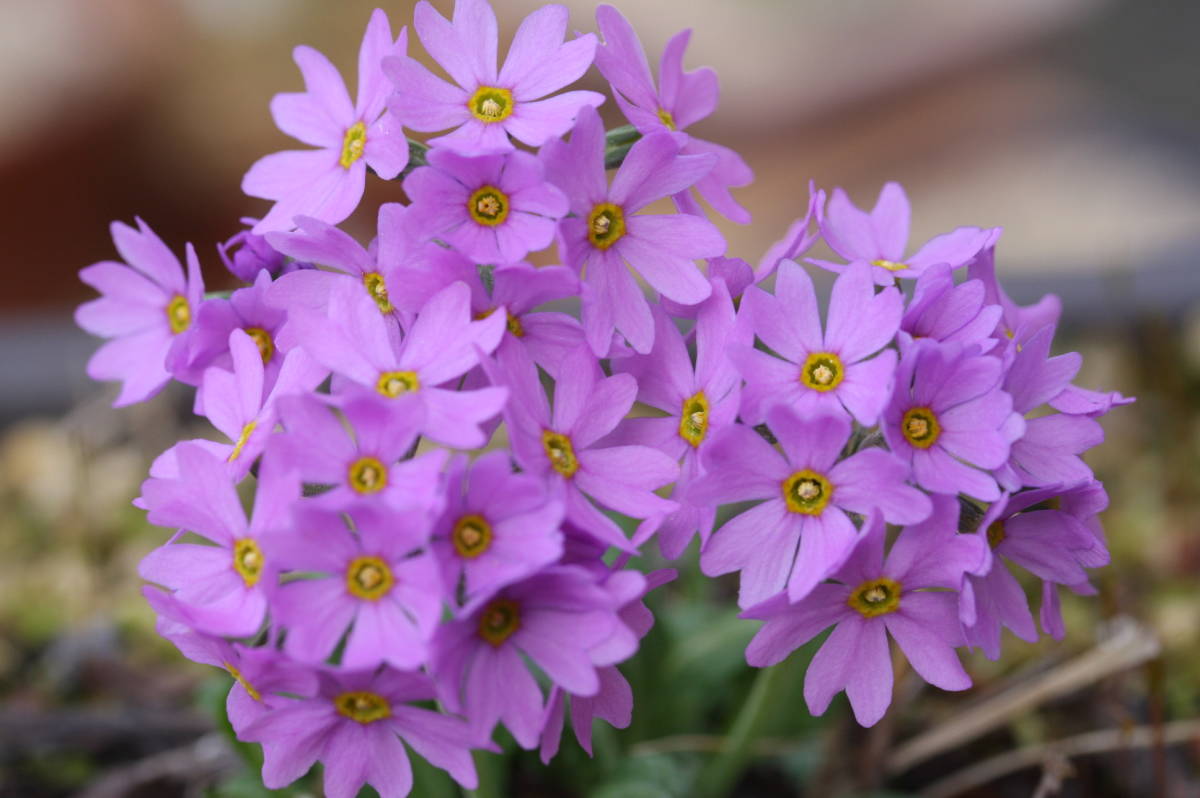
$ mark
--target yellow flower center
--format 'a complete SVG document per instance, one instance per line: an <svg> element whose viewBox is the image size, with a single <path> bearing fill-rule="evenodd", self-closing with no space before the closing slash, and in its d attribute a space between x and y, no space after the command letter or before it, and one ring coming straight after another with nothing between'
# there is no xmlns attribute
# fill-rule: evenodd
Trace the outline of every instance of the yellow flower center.
<svg viewBox="0 0 1200 798"><path fill-rule="evenodd" d="M352 463L349 468L349 481L351 486L357 493L364 494L376 493L387 486L387 467L375 457L365 456Z"/></svg>
<svg viewBox="0 0 1200 798"><path fill-rule="evenodd" d="M901 593L901 585L895 581L887 578L880 578L862 583L851 595L847 602L851 608L857 611L865 617L872 618L894 612L899 608Z"/></svg>
<svg viewBox="0 0 1200 798"><path fill-rule="evenodd" d="M240 684L250 697L254 700L260 702L262 701L261 695L258 690L254 688L238 669L229 662L224 662L223 666L235 680L239 684Z"/></svg>
<svg viewBox="0 0 1200 798"><path fill-rule="evenodd" d="M351 561L347 568L346 575L347 590L358 598L375 601L387 594L394 584L395 580L391 570L384 560L375 556L360 556Z"/></svg>
<svg viewBox="0 0 1200 798"><path fill-rule="evenodd" d="M403 394L416 391L421 386L417 373L410 371L389 371L381 373L376 386L377 391L382 395L389 398L395 398Z"/></svg>
<svg viewBox="0 0 1200 798"><path fill-rule="evenodd" d="M709 402L703 391L699 391L683 401L679 429L679 434L694 447L698 447L705 437L708 427Z"/></svg>
<svg viewBox="0 0 1200 798"><path fill-rule="evenodd" d="M1004 541L1007 537L1003 520L997 520L989 525L986 532L987 540L990 547L994 549Z"/></svg>
<svg viewBox="0 0 1200 798"><path fill-rule="evenodd" d="M657 115L660 120L669 130L674 131L677 129L673 116L669 111L663 108L658 108Z"/></svg>
<svg viewBox="0 0 1200 798"><path fill-rule="evenodd" d="M915 448L927 449L934 445L940 435L941 429L936 416L929 407L914 407L907 410L902 419L901 430L906 441Z"/></svg>
<svg viewBox="0 0 1200 798"><path fill-rule="evenodd" d="M232 462L238 458L252 433L256 427L256 421L250 421L243 427L232 451L227 459L227 462Z"/></svg>
<svg viewBox="0 0 1200 798"><path fill-rule="evenodd" d="M186 298L182 295L176 293L168 303L165 310L169 326L173 334L178 334L187 330L190 325L191 318L190 307Z"/></svg>
<svg viewBox="0 0 1200 798"><path fill-rule="evenodd" d="M261 550L254 539L248 538L242 538L234 542L233 559L233 567L242 578L244 583L248 587L254 587L259 581L264 564L264 560Z"/></svg>
<svg viewBox="0 0 1200 798"><path fill-rule="evenodd" d="M509 599L494 599L486 606L481 615L479 623L479 635L494 647L498 647L516 632L520 625L519 607L517 603Z"/></svg>
<svg viewBox="0 0 1200 798"><path fill-rule="evenodd" d="M334 700L334 704L339 714L365 725L383 719L388 718L391 714L389 702L383 697L374 693L359 691L341 693Z"/></svg>
<svg viewBox="0 0 1200 798"><path fill-rule="evenodd" d="M467 104L472 114L479 120L488 124L499 122L508 118L513 113L513 96L511 91L504 88L482 86L474 92Z"/></svg>
<svg viewBox="0 0 1200 798"><path fill-rule="evenodd" d="M624 212L619 206L609 203L602 203L595 206L589 214L587 221L587 233L588 239L593 246L602 250L608 249L624 236L626 231Z"/></svg>
<svg viewBox="0 0 1200 798"><path fill-rule="evenodd" d="M844 368L839 356L833 353L821 352L809 354L802 368L800 377L802 384L811 389L820 392L828 392L838 387L844 378Z"/></svg>
<svg viewBox="0 0 1200 798"><path fill-rule="evenodd" d="M363 121L359 121L346 130L341 155L338 162L343 168L348 169L358 160L362 157L366 141L366 126Z"/></svg>
<svg viewBox="0 0 1200 798"><path fill-rule="evenodd" d="M458 554L462 557L470 559L477 557L487 551L491 543L493 534L491 525L481 516L477 514L471 514L461 517L456 523L452 532L452 542Z"/></svg>
<svg viewBox="0 0 1200 798"><path fill-rule="evenodd" d="M897 262L881 259L872 261L873 265L878 266L893 272L903 270L910 268L908 264L901 262Z"/></svg>
<svg viewBox="0 0 1200 798"><path fill-rule="evenodd" d="M269 333L264 329L257 327L248 327L243 329L252 339L259 351L263 364L267 364L271 359L275 351L273 341Z"/></svg>
<svg viewBox="0 0 1200 798"><path fill-rule="evenodd" d="M363 283L367 291L382 313L390 313L395 309L390 301L384 277L376 272L363 273Z"/></svg>
<svg viewBox="0 0 1200 798"><path fill-rule="evenodd" d="M805 469L790 476L782 484L782 490L786 505L791 512L807 515L819 516L832 498L833 486L826 477L809 469Z"/></svg>
<svg viewBox="0 0 1200 798"><path fill-rule="evenodd" d="M493 227L500 225L505 221L509 213L510 198L496 186L484 185L473 192L470 196L467 205L470 216L477 224Z"/></svg>
<svg viewBox="0 0 1200 798"><path fill-rule="evenodd" d="M507 312L506 327L507 331L518 338L524 337L525 333L519 317ZM488 318L497 309L492 308L478 313L474 316L475 320L482 320Z"/></svg>
<svg viewBox="0 0 1200 798"><path fill-rule="evenodd" d="M570 439L566 436L550 430L544 430L542 437L544 450L554 469L564 476L569 478L575 474L579 467Z"/></svg>

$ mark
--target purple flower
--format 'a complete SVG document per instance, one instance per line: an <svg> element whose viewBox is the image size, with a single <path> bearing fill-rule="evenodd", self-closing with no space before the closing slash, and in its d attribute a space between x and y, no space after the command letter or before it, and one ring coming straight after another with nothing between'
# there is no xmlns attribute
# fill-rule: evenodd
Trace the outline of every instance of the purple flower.
<svg viewBox="0 0 1200 798"><path fill-rule="evenodd" d="M866 261L874 266L873 277L879 285L891 285L896 277L913 278L932 265L944 262L955 269L970 262L993 237L995 232L974 227L961 227L952 232L934 237L906 259L904 255L909 234L910 205L903 189L898 183L889 182L882 188L875 206L869 214L855 207L841 188L835 188L827 208L818 208L818 220L824 240L836 253L849 261ZM846 265L810 258L808 262L833 271L842 271Z"/></svg>
<svg viewBox="0 0 1200 798"><path fill-rule="evenodd" d="M1012 397L1001 389L1002 363L995 357L979 356L957 344L918 341L901 357L892 398L883 415L883 433L890 449L911 466L915 482L933 493L963 493L985 501L994 501L1001 494L994 478L986 471L1000 467L1008 458L1012 441L1019 439L1025 428L1021 415L1012 411Z"/></svg>
<svg viewBox="0 0 1200 798"><path fill-rule="evenodd" d="M589 345L597 356L607 355L616 328L640 354L648 353L653 342L653 323L647 301L628 267L635 269L654 289L671 300L690 306L708 298L712 288L693 260L724 254L726 244L720 233L708 220L688 214L658 215L636 213L655 200L682 191L710 172L717 159L711 155L680 155L678 142L668 133L652 134L635 143L608 187L604 170L604 130L597 112L584 108L568 142L552 139L540 151L550 179L566 192L574 216L559 222L560 247L565 264L585 274L582 296L582 317Z"/></svg>
<svg viewBox="0 0 1200 798"><path fill-rule="evenodd" d="M452 20L446 20L425 0L416 5L413 24L424 48L458 85L445 82L411 57L403 55L386 59L383 67L396 89L389 102L390 112L411 129L430 132L456 128L453 132L430 140L430 144L472 154L512 150L508 134L535 148L569 129L580 109L600 105L605 97L592 91L569 91L550 98L545 96L580 79L593 60L597 38L590 33L564 43L568 19L567 7L560 5L545 6L524 19L514 38L503 67L497 72L497 25L494 12L486 0L456 0Z"/></svg>
<svg viewBox="0 0 1200 798"><path fill-rule="evenodd" d="M186 280L180 262L155 233L139 217L137 230L115 221L110 228L116 250L125 262L101 261L80 270L80 279L103 295L78 307L75 313L76 323L87 332L109 339L89 360L86 371L93 380L120 380L123 386L112 406L119 407L142 401L158 393L172 377L164 366L170 350L184 339L205 291L199 263L191 243L186 246L187 272Z"/></svg>
<svg viewBox="0 0 1200 798"><path fill-rule="evenodd" d="M212 634L242 638L254 634L261 626L267 607L266 591L279 567L273 560L291 503L300 497L300 482L294 473L280 464L265 467L258 483L253 514L248 523L234 484L223 462L198 446L184 443L176 447L180 476L175 479L149 479L142 486L142 497L150 522L162 526L173 526L196 534L217 545L174 542L175 538L151 552L140 562L139 573L143 578L173 590L173 596L187 611L196 629Z"/></svg>
<svg viewBox="0 0 1200 798"><path fill-rule="evenodd" d="M369 300L352 286L338 285L331 298L328 316L300 307L290 314L299 342L312 357L344 380L343 389L357 396L367 394L384 404L405 398L424 410L420 432L450 447L471 448L485 443L480 425L497 414L503 405L506 391L496 387L456 391L452 383L477 364L480 352L491 353L504 335L506 318L498 313L478 321L470 321L470 290L464 283L455 283L434 295L425 305L401 342L389 322L370 305Z"/></svg>
<svg viewBox="0 0 1200 798"><path fill-rule="evenodd" d="M995 245L999 237L1000 229L991 230L987 240L968 268L968 278L978 279L985 285L985 303L1000 305L1003 311L994 336L1007 342L1005 357L1010 356L1017 346L1023 346L1028 337L1049 324L1057 322L1061 315L1061 302L1056 295L1047 295L1034 305L1022 307L1012 301L999 283L995 271Z"/></svg>
<svg viewBox="0 0 1200 798"><path fill-rule="evenodd" d="M835 627L814 657L805 676L804 697L812 714L823 715L835 693L845 690L858 723L872 727L884 714L891 701L893 674L887 635L892 636L916 672L928 683L945 690L964 690L972 684L954 651L965 643L955 609L956 594L937 589L958 588L965 572L976 570L989 559L986 546L975 536L955 534L956 502L948 497L939 499L938 509L927 523L904 528L884 561L885 524L874 512L864 523L864 537L848 561L833 575L839 584L822 584L800 602L791 605L781 594L742 615L767 621L746 649L747 662L758 667L773 665L831 625Z"/></svg>
<svg viewBox="0 0 1200 798"><path fill-rule="evenodd" d="M433 670L441 698L451 710L463 709L472 727L481 738L489 736L497 722L503 722L520 745L528 749L537 745L542 725L543 693L523 660L523 655L533 661L553 683L574 694L593 695L601 688L597 669L624 659L636 648L636 636L627 630L618 615L619 603L585 570L572 566L554 566L504 589L482 605L471 609L458 620L440 627L436 636ZM606 644L617 635L624 643L616 648ZM641 575L627 571L641 581Z"/></svg>
<svg viewBox="0 0 1200 798"><path fill-rule="evenodd" d="M242 230L223 243L217 245L218 254L229 272L236 277L248 283L255 283L260 272L265 270L271 279L298 265L285 263L285 256L271 247L264 236L254 234L248 230ZM241 219L243 224L253 227L260 220L248 217Z"/></svg>
<svg viewBox="0 0 1200 798"><path fill-rule="evenodd" d="M309 483L330 486L330 490L307 500L331 511L350 511L367 507L386 508L398 514L416 507L423 511L433 509L441 496L437 478L448 455L444 450L432 451L414 459L398 462L415 444L422 421L419 405L412 399L406 400L398 410L366 396L356 396L341 404L340 410L353 434L353 438L331 408L313 395L285 396L277 402L279 415L286 432L271 439L271 446Z"/></svg>
<svg viewBox="0 0 1200 798"><path fill-rule="evenodd" d="M497 270L493 275L493 286L490 299L480 292L478 305L473 301L476 317L482 317L503 306L508 318L507 333L502 339L499 348L518 346L524 349L533 360L553 377L557 377L561 361L584 343L583 331L577 319L567 313L554 311L533 312L535 308L552 301L579 296L579 280L571 270L560 266L536 267L519 262Z"/></svg>
<svg viewBox="0 0 1200 798"><path fill-rule="evenodd" d="M1095 516L1107 505L1107 496L1099 483L1090 482L1064 490L1059 485L1010 495L1004 494L988 508L981 522L978 537L991 547L994 557L991 569L969 579L969 589L964 592L960 610L969 644L981 648L987 657L994 660L1000 656L1000 627L1006 627L1023 640L1036 643L1038 636L1025 593L1008 566L1008 562L1018 565L1050 584L1079 585L1088 582L1084 567L1100 567L1110 559Z"/></svg>
<svg viewBox="0 0 1200 798"><path fill-rule="evenodd" d="M244 729L271 709L292 701L287 696L311 696L317 691L317 679L310 669L292 662L271 647L251 648L197 631L193 627L194 621L190 613L169 594L157 588L145 586L142 593L157 615L156 631L174 644L184 656L193 661L224 669L234 680L226 699L226 714L239 739Z"/></svg>
<svg viewBox="0 0 1200 798"><path fill-rule="evenodd" d="M446 507L435 526L433 548L440 565L444 584L453 597L461 595L463 604L474 604L497 590L557 561L562 553L562 536L559 530L564 511L562 502L549 496L542 481L527 475L513 473L507 452L492 451L482 456L468 468L465 457L456 458L447 470Z"/></svg>
<svg viewBox="0 0 1200 798"><path fill-rule="evenodd" d="M864 426L874 425L886 403L897 361L894 349L881 350L895 337L901 319L903 298L893 286L877 293L866 265L855 265L838 276L832 289L825 332L821 330L817 301L811 279L803 267L788 260L779 267L774 298L757 287L747 289L741 311L757 337L780 357L774 357L747 344L737 346L730 355L747 383L743 396L742 417L748 424L760 423L774 404L787 404L803 415L848 413Z"/></svg>
<svg viewBox="0 0 1200 798"><path fill-rule="evenodd" d="M746 425L732 425L714 438L702 460L705 472L688 493L689 500L709 505L756 500L766 500L730 520L715 533L701 553L701 570L711 576L741 570L739 606L748 608L785 589L790 600L799 601L844 563L860 537L847 512L864 514L875 508L890 523L916 523L930 514L929 497L904 482L909 472L905 464L881 448L868 448L837 461L852 432L849 420L841 416L802 417L780 404L767 413L767 423L782 447L782 455Z"/></svg>
<svg viewBox="0 0 1200 798"><path fill-rule="evenodd" d="M474 789L478 782L470 751L468 728L462 721L410 704L434 698L433 684L426 675L392 670L346 673L322 669L315 671L320 684L316 695L271 710L245 730L244 738L262 743L264 762L262 772L263 784L270 789L282 788L304 775L318 759L324 763L324 794L329 798L354 798L365 783L373 785L382 798L405 798L414 784L406 745L432 764L448 772L463 788Z"/></svg>
<svg viewBox="0 0 1200 798"><path fill-rule="evenodd" d="M696 191L719 213L738 223L749 223L751 215L731 197L729 188L747 185L753 180L753 172L736 152L726 147L683 134L683 129L713 113L719 100L717 74L708 67L685 73L681 63L692 31L686 29L675 35L663 50L659 70L661 89L656 89L643 48L633 28L621 13L610 5L600 5L596 11L597 24L606 44L596 50L596 66L612 86L614 98L628 120L645 136L661 131L675 133L681 142L683 154L712 154L718 156L714 169L695 184ZM702 216L704 211L686 190L674 196L681 211Z"/></svg>
<svg viewBox="0 0 1200 798"><path fill-rule="evenodd" d="M430 554L421 552L431 532L431 517L416 507L410 512L390 514L361 509L353 514L357 535L348 529L341 514L308 506L297 511L291 532L279 545L280 567L303 574L281 585L271 595L271 611L288 631L284 646L288 654L298 660L315 664L325 661L349 628L340 664L350 670L372 668L383 662L402 669L416 669L427 662L427 645L440 619L443 592L436 564Z"/></svg>
<svg viewBox="0 0 1200 798"><path fill-rule="evenodd" d="M478 263L505 264L520 260L529 252L543 249L553 241L556 223L568 210L566 197L559 189L545 181L542 163L534 156L521 151L472 157L436 148L428 153L429 166L416 169L404 180L404 188L412 202L412 223L428 237L439 237Z"/></svg>
<svg viewBox="0 0 1200 798"><path fill-rule="evenodd" d="M277 94L271 101L271 111L277 126L285 133L320 150L287 150L260 158L243 177L242 189L247 195L276 201L268 213L253 227L253 233L292 229L295 216L310 216L335 224L349 216L363 196L367 165L386 181L396 177L409 162L408 143L395 119L384 112L388 87L381 67L383 57L406 52L406 29L393 41L386 13L376 8L368 24L359 54L357 100L352 106L343 78L325 56L309 47L298 46L292 55L305 80L306 92Z"/></svg>
<svg viewBox="0 0 1200 798"><path fill-rule="evenodd" d="M816 189L814 181L809 181L809 202L805 215L795 220L788 229L783 237L769 248L754 270L754 282L760 283L774 273L779 265L786 260L796 260L803 256L820 238L820 229L810 232L810 227L819 210L825 206L826 195L823 189ZM730 290L735 297L741 292Z"/></svg>
<svg viewBox="0 0 1200 798"><path fill-rule="evenodd" d="M585 347L563 361L555 387L553 415L534 366L522 349L512 349L499 353L498 364L483 364L494 381L506 385L511 393L504 413L514 457L522 469L546 481L555 490L564 492L567 519L600 543L631 551L635 548L614 521L592 502L639 520L662 517L678 509L678 504L655 495L653 491L675 480L680 472L674 460L657 450L641 445L607 446L597 445L632 408L637 390L636 379L624 373L603 378L597 361Z"/></svg>
<svg viewBox="0 0 1200 798"><path fill-rule="evenodd" d="M986 303L986 287L980 279L970 279L955 286L951 268L945 264L935 264L924 271L917 279L912 299L901 320L902 346L914 339L926 338L941 342L955 342L967 347L975 346L980 354L988 353L998 342L991 337L1003 313L1000 306Z"/></svg>
<svg viewBox="0 0 1200 798"><path fill-rule="evenodd" d="M726 353L729 343L745 336L745 328L736 326L733 306L723 281L714 281L713 295L701 304L695 328L696 362L694 367L683 335L660 307L652 307L656 324L654 344L650 355L636 355L613 362L614 370L629 373L638 380L638 401L666 412L666 417L640 417L625 419L611 440L650 446L683 463L672 495L685 496L690 484L702 474L701 457L717 432L734 422L738 413L741 379ZM716 508L684 501L678 510L663 519L657 530L660 548L667 559L677 559L698 531L703 545L707 542L715 521Z"/></svg>

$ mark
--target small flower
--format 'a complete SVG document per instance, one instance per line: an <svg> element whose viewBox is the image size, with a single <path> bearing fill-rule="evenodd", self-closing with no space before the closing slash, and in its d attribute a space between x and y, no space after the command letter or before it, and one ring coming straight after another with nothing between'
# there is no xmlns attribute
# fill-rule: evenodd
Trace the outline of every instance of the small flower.
<svg viewBox="0 0 1200 798"><path fill-rule="evenodd" d="M439 237L477 263L506 264L521 260L529 252L546 248L553 241L556 221L568 211L566 198L560 190L544 180L542 163L534 156L519 150L505 154L468 157L448 150L434 149L427 154L429 166L416 169L404 180L404 188L412 201L412 223L426 235Z"/></svg>
<svg viewBox="0 0 1200 798"><path fill-rule="evenodd" d="M954 651L965 643L955 609L956 594L939 589L957 589L964 575L987 561L987 550L975 536L955 535L956 502L945 497L929 523L904 528L884 561L885 526L881 517L873 512L864 524L864 538L844 565L832 576L838 583L820 585L799 603L789 604L785 596L777 596L742 615L767 621L746 649L747 662L760 668L774 664L830 626L835 627L811 661L804 682L805 701L813 715L823 715L835 693L845 690L858 723L870 727L882 717L891 701L893 674L887 635L892 636L914 669L926 682L945 690L964 690L972 684Z"/></svg>
<svg viewBox="0 0 1200 798"><path fill-rule="evenodd" d="M363 196L367 166L387 181L397 176L408 163L408 143L395 119L384 112L387 84L380 65L384 57L406 52L407 29L393 41L386 13L376 8L368 24L359 54L357 101L352 105L344 81L326 57L309 47L298 46L292 55L305 80L306 92L276 94L271 103L271 111L279 130L319 149L282 151L263 157L243 177L242 189L247 195L276 201L268 213L254 227L252 233L292 229L295 216L310 216L335 224L349 216Z"/></svg>
<svg viewBox="0 0 1200 798"><path fill-rule="evenodd" d="M94 380L119 380L123 385L113 407L119 407L142 401L158 393L172 377L164 365L172 348L185 345L187 334L204 293L204 286L199 263L191 243L186 246L187 276L177 258L141 219L137 219L138 230L119 222L111 224L111 233L117 250L125 262L106 261L93 264L80 270L80 279L100 292L102 296L81 305L75 312L76 323L89 333L109 339L89 360L86 371Z"/></svg>
<svg viewBox="0 0 1200 798"><path fill-rule="evenodd" d="M1001 306L986 302L986 288L981 280L971 278L955 286L951 268L945 264L935 264L924 271L917 279L912 298L905 312L900 326L903 334L900 340L902 348L912 340L922 338L943 342L955 342L967 347L975 346L980 354L989 353L998 342L992 337L1002 314Z"/></svg>
<svg viewBox="0 0 1200 798"><path fill-rule="evenodd" d="M272 248L264 236L255 234L248 230L242 230L217 246L218 254L229 272L234 276L248 283L255 283L260 272L266 271L269 278L274 278L289 270L293 270L299 264L287 263L284 255ZM259 219L243 218L242 223L251 227L258 223Z"/></svg>
<svg viewBox="0 0 1200 798"><path fill-rule="evenodd" d="M814 182L810 180L808 188L809 200L805 215L795 220L788 229L783 237L769 248L755 268L753 282L760 283L772 275L780 264L788 260L799 260L820 238L819 225L815 230L809 231L820 209L825 208L826 196L824 189L817 189ZM731 291L736 297L741 291Z"/></svg>
<svg viewBox="0 0 1200 798"><path fill-rule="evenodd" d="M702 459L705 473L687 493L690 500L710 505L756 500L766 500L726 522L710 539L701 553L701 571L710 576L741 570L739 606L750 607L785 589L790 601L799 601L841 566L861 536L846 512L864 514L876 508L889 523L914 523L928 516L931 506L927 495L906 484L907 466L882 448L867 448L838 461L852 430L849 420L841 416L802 417L786 406L778 405L767 414L768 425L783 448L783 455L745 425L728 426L712 443Z"/></svg>
<svg viewBox="0 0 1200 798"><path fill-rule="evenodd" d="M493 10L486 0L456 0L452 20L446 20L425 0L415 7L414 24L418 37L433 59L450 75L456 85L443 81L414 59L404 54L384 60L384 69L396 89L389 102L392 113L411 129L430 132L456 128L453 132L430 140L431 145L449 147L468 155L513 150L508 134L535 148L569 129L581 108L599 106L605 97L593 91L572 91L545 97L580 78L591 64L597 42L593 33L564 42L569 15L565 5L546 5L524 19L515 36L503 66L497 73L497 24Z"/></svg>

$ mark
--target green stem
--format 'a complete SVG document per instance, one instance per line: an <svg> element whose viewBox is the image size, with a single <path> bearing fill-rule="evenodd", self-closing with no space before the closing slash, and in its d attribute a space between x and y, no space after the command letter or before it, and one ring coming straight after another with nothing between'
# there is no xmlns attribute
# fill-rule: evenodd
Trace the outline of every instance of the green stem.
<svg viewBox="0 0 1200 798"><path fill-rule="evenodd" d="M464 790L465 795L469 798L505 798L507 787L507 761L504 755L475 750L474 757L478 779L478 787L473 790Z"/></svg>
<svg viewBox="0 0 1200 798"><path fill-rule="evenodd" d="M757 676L747 699L741 708L719 752L702 768L694 785L694 795L698 798L722 798L728 795L742 774L754 743L760 734L768 711L778 699L776 695L779 686L787 682L783 677L786 668L778 666L761 669Z"/></svg>

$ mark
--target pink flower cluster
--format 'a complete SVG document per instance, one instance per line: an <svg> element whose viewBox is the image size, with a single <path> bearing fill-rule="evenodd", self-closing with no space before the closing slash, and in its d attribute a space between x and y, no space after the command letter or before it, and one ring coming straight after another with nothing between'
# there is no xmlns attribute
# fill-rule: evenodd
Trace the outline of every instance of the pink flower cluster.
<svg viewBox="0 0 1200 798"><path fill-rule="evenodd" d="M998 657L1001 626L1030 641L1039 634L1012 565L1043 581L1041 627L1061 636L1057 588L1090 592L1087 571L1109 559L1097 517L1107 497L1079 456L1103 437L1096 418L1127 399L1074 387L1079 355L1049 355L1060 308L1052 297L1029 309L1010 302L993 274L999 229L959 228L906 255L910 208L902 188L889 182L870 213L813 187L808 211L757 266L730 257L709 210L741 223L750 217L728 192L752 178L739 155L684 131L717 107L716 74L682 69L687 31L668 42L655 80L633 28L610 6L597 11L598 33L567 38L567 9L548 5L524 19L499 70L497 20L485 0L457 0L450 20L422 1L412 23L418 41L453 81L440 79L409 55L407 28L394 39L385 13L373 13L362 44L354 104L337 70L316 50L296 48L306 91L276 95L270 108L280 129L316 149L274 153L251 166L242 189L275 204L219 251L227 268L247 286L206 299L194 250L187 248L188 271L147 226L112 225L120 262L95 263L80 274L103 295L78 309L79 325L108 340L88 364L91 377L122 382L118 406L148 399L172 379L196 387L195 407L220 437L180 442L156 459L137 503L155 524L179 530L140 565L161 632L192 659L224 668L234 677L227 712L240 739L263 743L265 785L280 788L323 761L328 796L352 796L367 782L386 797L407 795L412 781L405 745L470 788L477 784L470 749L488 749L497 724L548 760L557 750L568 704L577 739L589 751L592 718L627 726L634 700L620 670L654 622L642 598L674 575L629 567L651 538L673 560L698 536L705 574L739 573L744 616L765 621L746 653L751 665L769 665L832 626L806 677L805 696L817 714L844 688L861 723L875 723L890 703L889 633L925 680L950 691L970 685L955 649L975 645ZM360 205L367 176L401 180L411 203L379 207L375 239L366 246L336 226ZM595 63L632 128L610 143L596 111L603 94L565 90ZM824 316L803 257L821 238L840 259L807 261L837 274ZM554 244L562 265L534 268L525 258ZM406 140L404 129L439 134L424 147ZM677 213L643 212L668 197Z"/></svg>

